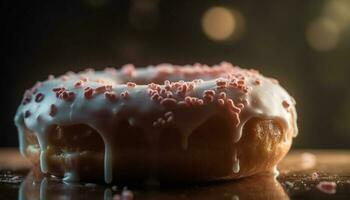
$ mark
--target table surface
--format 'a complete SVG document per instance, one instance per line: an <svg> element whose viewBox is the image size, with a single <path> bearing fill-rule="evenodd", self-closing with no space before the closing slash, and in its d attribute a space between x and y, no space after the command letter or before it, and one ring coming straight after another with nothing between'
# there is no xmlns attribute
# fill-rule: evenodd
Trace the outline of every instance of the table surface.
<svg viewBox="0 0 350 200"><path fill-rule="evenodd" d="M164 200L171 199L199 199L203 200L210 199L227 200L250 199L350 199L350 151L320 150L303 150L291 151L282 162L278 166L280 173L276 180L272 175L260 175L233 181L219 182L215 182L198 185L157 185L150 187L131 185L98 185L90 183L66 184L54 178L46 177L39 178L30 171L30 165L26 160L21 157L16 149L0 149L0 199L112 199L124 191L127 186L134 196L134 199L160 199ZM331 187L326 190L319 189L319 186L325 182L332 182Z"/></svg>

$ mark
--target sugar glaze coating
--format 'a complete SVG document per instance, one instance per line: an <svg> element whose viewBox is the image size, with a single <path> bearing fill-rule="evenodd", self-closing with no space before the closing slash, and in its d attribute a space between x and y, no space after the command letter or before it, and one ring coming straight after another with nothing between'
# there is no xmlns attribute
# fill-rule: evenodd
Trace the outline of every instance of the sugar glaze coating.
<svg viewBox="0 0 350 200"><path fill-rule="evenodd" d="M295 101L278 83L275 79L265 77L255 70L248 70L233 66L229 63L224 62L220 64L210 67L198 64L191 66L175 66L168 64L164 64L137 69L132 65L125 65L119 70L108 68L103 71L95 71L90 69L77 73L70 72L57 78L50 76L45 82L39 82L32 88L25 92L22 103L18 109L15 118L15 122L18 129L21 153L25 156L25 149L27 145L24 138L24 129L29 129L37 136L40 147L40 166L43 173L48 173L47 161L48 129L54 125L63 125L85 124L95 129L100 135L105 145L104 162L104 178L106 183L112 183L113 171L112 160L114 155L119 153L112 150L111 133L118 129L117 122L123 120L127 120L131 126L141 127L150 138L156 137L159 129L170 124L178 128L182 138L181 143L184 150L188 147L188 138L194 130L212 116L217 114L230 116L233 128L233 142L238 142L242 135L242 129L248 120L256 117L266 119L275 119L280 122L284 133L292 129L295 137L297 135ZM65 180L72 181L79 179L73 170L65 173ZM233 160L233 173L238 173L240 168L237 154Z"/></svg>

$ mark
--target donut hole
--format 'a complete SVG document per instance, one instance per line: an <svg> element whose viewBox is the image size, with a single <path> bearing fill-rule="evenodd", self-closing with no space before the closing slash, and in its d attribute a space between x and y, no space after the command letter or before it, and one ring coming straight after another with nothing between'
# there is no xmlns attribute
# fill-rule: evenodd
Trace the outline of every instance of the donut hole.
<svg viewBox="0 0 350 200"><path fill-rule="evenodd" d="M286 141L284 141L284 134L282 126L279 121L274 119L270 119L252 118L247 122L243 128L243 132L242 137L237 144L238 158L240 162L241 168L242 173L249 174L253 174L259 172L272 170L272 169L278 162L288 150L291 144L291 140L290 138Z"/></svg>

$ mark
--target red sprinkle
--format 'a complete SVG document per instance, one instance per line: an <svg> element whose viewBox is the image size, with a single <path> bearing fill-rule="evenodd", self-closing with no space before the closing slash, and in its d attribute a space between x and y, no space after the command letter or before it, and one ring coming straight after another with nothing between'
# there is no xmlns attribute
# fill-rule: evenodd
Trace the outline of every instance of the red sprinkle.
<svg viewBox="0 0 350 200"><path fill-rule="evenodd" d="M82 88L84 86L84 82L81 80L77 82L74 87L78 89L78 88Z"/></svg>
<svg viewBox="0 0 350 200"><path fill-rule="evenodd" d="M99 94L102 93L104 93L106 91L106 87L105 86L101 86L96 88L95 87L95 92Z"/></svg>
<svg viewBox="0 0 350 200"><path fill-rule="evenodd" d="M164 99L160 101L160 104L166 107L171 107L176 105L177 104L177 100L173 98L164 98Z"/></svg>
<svg viewBox="0 0 350 200"><path fill-rule="evenodd" d="M66 91L62 91L64 92L60 93L59 98L64 100L67 101L73 101L75 97L75 93L74 92Z"/></svg>
<svg viewBox="0 0 350 200"><path fill-rule="evenodd" d="M219 98L226 99L226 93L224 92L220 92L219 97Z"/></svg>
<svg viewBox="0 0 350 200"><path fill-rule="evenodd" d="M132 88L134 88L136 85L136 83L132 82L127 82L127 87Z"/></svg>
<svg viewBox="0 0 350 200"><path fill-rule="evenodd" d="M128 91L125 91L121 93L120 96L125 99L126 99L130 96L129 95Z"/></svg>
<svg viewBox="0 0 350 200"><path fill-rule="evenodd" d="M204 92L204 96L205 95L215 96L215 91L213 90L205 90Z"/></svg>
<svg viewBox="0 0 350 200"><path fill-rule="evenodd" d="M223 106L224 104L225 106L225 101L222 99L217 99L219 105Z"/></svg>
<svg viewBox="0 0 350 200"><path fill-rule="evenodd" d="M316 187L321 191L328 194L335 194L336 192L336 187L338 185L334 182L323 181L319 183Z"/></svg>
<svg viewBox="0 0 350 200"><path fill-rule="evenodd" d="M35 102L40 102L44 99L44 95L42 93L38 93L35 98Z"/></svg>
<svg viewBox="0 0 350 200"><path fill-rule="evenodd" d="M133 74L135 70L135 69L134 65L130 64L126 64L128 65L124 65L121 70L123 74L125 74L127 76L131 77Z"/></svg>
<svg viewBox="0 0 350 200"><path fill-rule="evenodd" d="M117 100L117 96L115 92L111 91L112 92L107 92L105 93L105 97L112 102Z"/></svg>
<svg viewBox="0 0 350 200"><path fill-rule="evenodd" d="M53 104L51 104L50 109L49 115L53 117L54 116L57 114L57 107Z"/></svg>
<svg viewBox="0 0 350 200"><path fill-rule="evenodd" d="M232 99L228 99L227 101L229 109L235 113L240 113L241 111L241 109L235 105Z"/></svg>
<svg viewBox="0 0 350 200"><path fill-rule="evenodd" d="M283 100L282 102L282 106L287 109L290 105L286 100Z"/></svg>
<svg viewBox="0 0 350 200"><path fill-rule="evenodd" d="M85 87L84 96L86 99L91 99L93 95L93 91L94 92L92 88L88 87L86 89Z"/></svg>
<svg viewBox="0 0 350 200"><path fill-rule="evenodd" d="M66 89L63 87L56 87L58 88L53 88L52 91L57 92L64 90Z"/></svg>

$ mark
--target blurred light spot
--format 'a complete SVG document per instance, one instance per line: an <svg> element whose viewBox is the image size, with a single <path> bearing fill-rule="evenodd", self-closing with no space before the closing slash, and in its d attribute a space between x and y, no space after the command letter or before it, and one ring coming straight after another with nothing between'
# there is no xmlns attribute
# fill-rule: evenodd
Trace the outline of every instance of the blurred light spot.
<svg viewBox="0 0 350 200"><path fill-rule="evenodd" d="M105 5L110 1L108 0L85 0L85 3L90 6L93 7L101 7Z"/></svg>
<svg viewBox="0 0 350 200"><path fill-rule="evenodd" d="M311 23L307 28L306 33L306 37L307 41L311 48L318 51L328 51L333 49L337 46L339 39L340 30L336 23L335 23L331 20L327 18L321 18Z"/></svg>
<svg viewBox="0 0 350 200"><path fill-rule="evenodd" d="M202 28L207 37L211 39L217 41L221 41L236 38L243 32L244 26L244 19L240 12L223 7L212 7L205 12L202 18Z"/></svg>
<svg viewBox="0 0 350 200"><path fill-rule="evenodd" d="M347 27L350 23L350 1L348 0L329 0L325 6L324 11L325 16L331 19L342 29Z"/></svg>
<svg viewBox="0 0 350 200"><path fill-rule="evenodd" d="M159 0L132 0L129 15L129 21L132 27L139 30L147 30L151 29L157 24L158 20L158 6Z"/></svg>

